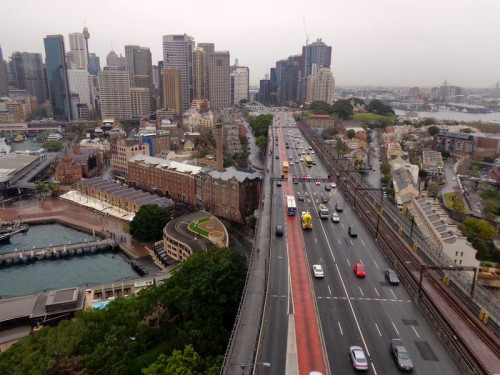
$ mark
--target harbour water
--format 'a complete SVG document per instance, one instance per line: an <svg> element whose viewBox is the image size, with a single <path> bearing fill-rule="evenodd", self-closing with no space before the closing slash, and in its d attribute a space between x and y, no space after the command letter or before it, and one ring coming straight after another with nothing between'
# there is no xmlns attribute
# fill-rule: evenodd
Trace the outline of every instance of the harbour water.
<svg viewBox="0 0 500 375"><path fill-rule="evenodd" d="M0 297L16 296L35 293L41 291L76 286L83 286L87 284L96 284L120 280L127 278L138 277L137 273L132 269L128 260L119 252L109 252L54 260L45 260L30 264L5 267L0 268ZM10 242L0 244L0 252L7 252L46 246L71 243L75 243L94 240L92 235L69 228L59 224L51 224L47 225L34 225L24 234L17 234L11 237Z"/></svg>
<svg viewBox="0 0 500 375"><path fill-rule="evenodd" d="M483 121L481 122L493 121L500 122L500 112L484 113L467 113L443 109L437 112L416 112L420 118L430 118L432 117L438 120L444 120L467 121ZM396 115L403 115L410 111L402 110L395 110Z"/></svg>

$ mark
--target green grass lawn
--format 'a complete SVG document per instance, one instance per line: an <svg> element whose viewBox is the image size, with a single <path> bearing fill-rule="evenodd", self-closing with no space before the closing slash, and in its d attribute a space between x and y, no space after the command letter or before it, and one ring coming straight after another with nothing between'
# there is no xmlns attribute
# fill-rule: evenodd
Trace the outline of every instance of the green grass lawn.
<svg viewBox="0 0 500 375"><path fill-rule="evenodd" d="M190 223L188 226L190 230L202 236L207 237L209 236L209 233L206 231L200 228L199 227L198 225L208 221L211 219L209 218L202 218L198 220L198 221Z"/></svg>
<svg viewBox="0 0 500 375"><path fill-rule="evenodd" d="M446 206L450 208L453 206L453 199L456 199L453 197L456 197L456 193L452 192L448 192L443 194L444 201Z"/></svg>

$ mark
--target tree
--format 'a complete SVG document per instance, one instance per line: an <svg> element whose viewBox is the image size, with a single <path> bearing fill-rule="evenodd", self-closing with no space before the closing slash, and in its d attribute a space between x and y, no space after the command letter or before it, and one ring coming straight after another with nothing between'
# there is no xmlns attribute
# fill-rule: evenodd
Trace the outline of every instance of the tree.
<svg viewBox="0 0 500 375"><path fill-rule="evenodd" d="M250 215L245 218L246 225L248 225L251 229L255 229L257 219L254 215Z"/></svg>
<svg viewBox="0 0 500 375"><path fill-rule="evenodd" d="M346 120L350 119L353 113L353 110L351 105L349 101L347 100L338 100L333 104L332 109L333 113L334 113L340 118L344 120Z"/></svg>
<svg viewBox="0 0 500 375"><path fill-rule="evenodd" d="M433 136L434 136L440 132L438 131L440 131L438 127L434 126L430 126L427 130L430 135Z"/></svg>
<svg viewBox="0 0 500 375"><path fill-rule="evenodd" d="M259 135L255 140L255 143L258 148L264 151L267 146L267 136L263 135Z"/></svg>
<svg viewBox="0 0 500 375"><path fill-rule="evenodd" d="M140 241L156 241L162 238L163 229L165 226L171 219L170 211L166 208L155 205L143 205L136 214L130 225L130 234L136 239Z"/></svg>
<svg viewBox="0 0 500 375"><path fill-rule="evenodd" d="M53 140L49 140L45 142L44 142L42 146L43 148L49 150L47 151L55 152L60 151L64 146L64 145L61 141Z"/></svg>
<svg viewBox="0 0 500 375"><path fill-rule="evenodd" d="M485 156L483 159L484 162L489 163L494 163L495 159L495 157L493 156Z"/></svg>
<svg viewBox="0 0 500 375"><path fill-rule="evenodd" d="M471 218L467 218L463 223L461 228L464 233L467 237L477 234L482 240L490 240L497 236L497 231L495 227L486 221L481 219Z"/></svg>
<svg viewBox="0 0 500 375"><path fill-rule="evenodd" d="M50 182L48 188L51 191L53 196L59 196L61 190L60 186L56 183L52 182Z"/></svg>
<svg viewBox="0 0 500 375"><path fill-rule="evenodd" d="M248 100L246 99L241 99L239 102L240 106L241 105L248 103Z"/></svg>
<svg viewBox="0 0 500 375"><path fill-rule="evenodd" d="M433 182L433 183L430 184L427 189L428 191L428 195L433 198L437 198L437 197L439 193L439 188L438 184Z"/></svg>
<svg viewBox="0 0 500 375"><path fill-rule="evenodd" d="M382 163L380 166L380 170L383 175L390 175L391 173L391 164L389 163Z"/></svg>
<svg viewBox="0 0 500 375"><path fill-rule="evenodd" d="M382 115L394 115L395 113L393 109L389 106L377 99L373 99L368 105L367 108L369 112L376 113Z"/></svg>
<svg viewBox="0 0 500 375"><path fill-rule="evenodd" d="M309 110L313 112L315 114L331 114L333 111L332 106L331 106L327 103L323 101L314 101L309 105Z"/></svg>
<svg viewBox="0 0 500 375"><path fill-rule="evenodd" d="M350 129L346 132L346 136L350 139L354 138L356 134L356 133L354 129Z"/></svg>

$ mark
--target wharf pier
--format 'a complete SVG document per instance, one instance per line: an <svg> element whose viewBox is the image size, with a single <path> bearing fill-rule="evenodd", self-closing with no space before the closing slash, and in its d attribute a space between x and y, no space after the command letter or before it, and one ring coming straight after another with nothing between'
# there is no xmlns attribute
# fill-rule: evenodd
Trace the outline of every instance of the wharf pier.
<svg viewBox="0 0 500 375"><path fill-rule="evenodd" d="M116 249L119 245L112 237L95 241L87 241L80 243L59 245L46 247L20 250L6 253L0 253L0 267L18 264L24 264L45 259L56 259L87 254L95 253L99 251L106 251L110 249Z"/></svg>

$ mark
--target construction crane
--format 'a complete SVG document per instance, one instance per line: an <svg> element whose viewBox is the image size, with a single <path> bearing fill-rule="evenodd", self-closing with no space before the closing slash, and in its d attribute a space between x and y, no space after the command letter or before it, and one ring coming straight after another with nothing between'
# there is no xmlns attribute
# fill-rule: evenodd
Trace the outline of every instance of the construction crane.
<svg viewBox="0 0 500 375"><path fill-rule="evenodd" d="M309 37L309 35L307 29L305 17L303 17L304 26L305 30L306 40L306 46L308 45Z"/></svg>

